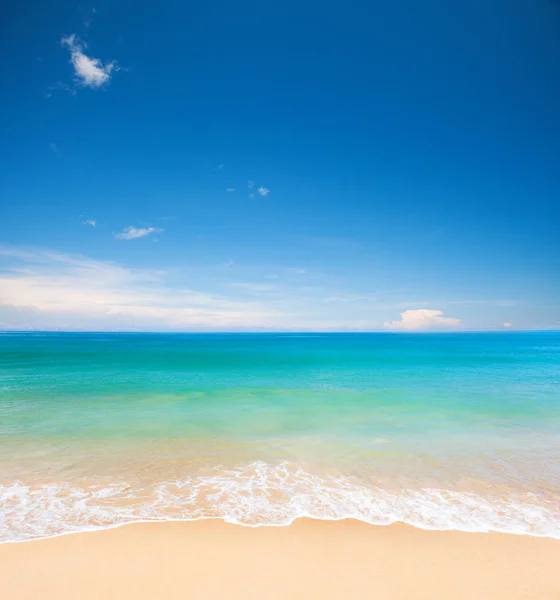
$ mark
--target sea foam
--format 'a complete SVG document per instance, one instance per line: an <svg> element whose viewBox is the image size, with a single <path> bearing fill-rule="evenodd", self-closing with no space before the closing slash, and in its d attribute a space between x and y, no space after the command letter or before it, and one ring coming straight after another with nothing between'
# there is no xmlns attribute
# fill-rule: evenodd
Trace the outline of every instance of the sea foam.
<svg viewBox="0 0 560 600"><path fill-rule="evenodd" d="M560 538L560 502L532 493L524 493L503 495L491 494L486 495L432 488L406 489L391 489L367 484L348 476L311 473L294 464L269 465L263 462L253 462L243 467L225 470L216 469L210 473L179 480L140 485L123 482L53 483L30 485L18 482L0 486L0 542L21 541L111 527L137 521L194 520L206 518L219 518L227 522L250 526L287 526L300 516L327 520L354 519L377 525L387 525L400 522L427 529L485 532L491 531Z"/></svg>

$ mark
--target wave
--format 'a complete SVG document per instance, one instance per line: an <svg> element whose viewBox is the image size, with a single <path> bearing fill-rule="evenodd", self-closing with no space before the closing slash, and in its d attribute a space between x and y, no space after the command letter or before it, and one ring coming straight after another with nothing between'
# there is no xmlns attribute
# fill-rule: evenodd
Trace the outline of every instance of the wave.
<svg viewBox="0 0 560 600"><path fill-rule="evenodd" d="M55 536L68 533L107 528L139 521L193 520L216 518L246 526L288 525L300 517L328 520L355 519L377 525L387 525L400 522L427 529L485 532L490 531L560 538L560 504L532 493L501 495L484 495L433 488L392 490L367 484L347 476L310 473L299 466L283 463L274 466L261 462L255 462L240 468L228 470L216 470L206 475L142 486L121 482L102 482L82 484L56 483L29 485L19 482L0 486L0 542L13 542Z"/></svg>

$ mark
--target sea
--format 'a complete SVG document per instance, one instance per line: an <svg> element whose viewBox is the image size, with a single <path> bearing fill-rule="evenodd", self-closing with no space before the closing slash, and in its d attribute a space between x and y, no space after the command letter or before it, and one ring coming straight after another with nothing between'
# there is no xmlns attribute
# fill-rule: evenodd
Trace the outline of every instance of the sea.
<svg viewBox="0 0 560 600"><path fill-rule="evenodd" d="M225 334L0 332L0 542L12 542L112 527L131 522L215 518L247 526L287 526L299 517L332 520L352 518L378 525L401 522L425 529L504 532L560 538L560 332L504 332L478 333L245 333Z"/></svg>

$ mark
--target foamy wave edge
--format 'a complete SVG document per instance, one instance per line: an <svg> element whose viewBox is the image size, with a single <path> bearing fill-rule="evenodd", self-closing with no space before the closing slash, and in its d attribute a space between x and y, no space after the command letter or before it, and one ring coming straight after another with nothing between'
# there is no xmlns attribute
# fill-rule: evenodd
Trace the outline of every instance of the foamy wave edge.
<svg viewBox="0 0 560 600"><path fill-rule="evenodd" d="M392 490L369 486L343 475L312 474L295 465L284 463L274 466L259 461L235 470L215 470L214 474L155 484L143 489L133 489L126 483L97 484L80 487L62 483L52 483L33 487L19 482L0 486L0 543L21 542L75 533L113 528L136 522L193 521L212 518L245 526L286 526L303 517L320 520L354 519L374 525L389 525L399 522L423 529L507 533L560 539L560 508L535 494L527 493L513 497L488 496L433 488Z"/></svg>

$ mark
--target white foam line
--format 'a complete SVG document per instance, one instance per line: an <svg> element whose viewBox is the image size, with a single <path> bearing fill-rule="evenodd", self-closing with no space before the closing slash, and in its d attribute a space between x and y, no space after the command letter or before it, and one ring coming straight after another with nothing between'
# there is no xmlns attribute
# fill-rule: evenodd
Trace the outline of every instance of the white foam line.
<svg viewBox="0 0 560 600"><path fill-rule="evenodd" d="M240 469L224 471L184 481L164 482L136 492L152 497L150 502L141 502L125 483L115 483L109 486L71 487L63 483L47 485L35 488L15 482L10 486L0 486L0 526L8 538L0 543L13 543L58 537L64 535L110 529L133 523L162 522L190 522L212 518L247 527L281 527L290 525L298 518L332 521L351 519L378 526L404 523L420 529L428 530L503 533L560 539L560 505L543 499L534 494L522 495L518 498L484 497L473 494L436 489L404 490L394 493L382 488L368 487L342 476L319 476L306 472L299 467L283 463L274 467L258 461ZM96 503L100 499L119 500L120 506L112 507ZM160 513L169 509L188 514L178 517L169 517ZM90 519L99 519L99 524L82 526ZM53 525L64 529L53 532Z"/></svg>
<svg viewBox="0 0 560 600"><path fill-rule="evenodd" d="M469 529L451 526L447 528L439 527L431 527L426 524L397 519L388 523L378 523L352 516L344 516L333 518L320 517L309 514L303 514L293 518L287 523L260 523L254 524L235 521L231 521L223 517L204 516L188 519L173 518L161 519L138 519L120 523L79 529L48 535L18 540L0 540L0 545L9 544L22 544L68 536L105 531L137 524L144 524L151 523L155 524L168 523L187 523L210 520L222 521L225 523L242 527L255 528L276 528L289 527L296 521L304 518L317 521L335 522L346 521L358 521L374 527L389 527L396 524L403 524L423 531L456 531L464 533L479 534L497 533L504 535L512 535L552 539L560 539L560 534L542 534L501 529Z"/></svg>

